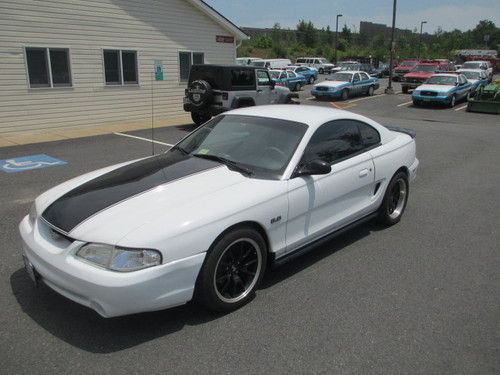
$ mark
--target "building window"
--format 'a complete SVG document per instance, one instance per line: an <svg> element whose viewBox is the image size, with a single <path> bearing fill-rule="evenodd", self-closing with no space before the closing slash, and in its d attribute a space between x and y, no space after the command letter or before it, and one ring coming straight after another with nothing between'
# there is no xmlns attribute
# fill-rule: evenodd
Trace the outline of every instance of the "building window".
<svg viewBox="0 0 500 375"><path fill-rule="evenodd" d="M179 60L180 82L184 82L188 80L191 66L192 65L204 64L204 53L198 52L179 52Z"/></svg>
<svg viewBox="0 0 500 375"><path fill-rule="evenodd" d="M51 48L27 47L25 52L28 71L29 83L30 88L51 87L72 87L69 57L69 50L62 48Z"/></svg>
<svg viewBox="0 0 500 375"><path fill-rule="evenodd" d="M137 52L128 50L111 50L107 49L103 51L105 78L106 85L121 85L138 84L137 56Z"/></svg>

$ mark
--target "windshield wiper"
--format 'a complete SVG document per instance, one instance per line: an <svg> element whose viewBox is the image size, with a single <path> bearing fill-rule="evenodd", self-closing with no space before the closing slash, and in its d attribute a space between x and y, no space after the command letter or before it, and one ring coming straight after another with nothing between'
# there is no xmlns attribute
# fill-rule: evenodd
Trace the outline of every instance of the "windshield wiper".
<svg viewBox="0 0 500 375"><path fill-rule="evenodd" d="M233 169L241 173L251 176L253 173L250 169L246 168L235 162L225 158L216 155L204 154L193 154L192 156L201 158L216 161L225 164L228 168Z"/></svg>

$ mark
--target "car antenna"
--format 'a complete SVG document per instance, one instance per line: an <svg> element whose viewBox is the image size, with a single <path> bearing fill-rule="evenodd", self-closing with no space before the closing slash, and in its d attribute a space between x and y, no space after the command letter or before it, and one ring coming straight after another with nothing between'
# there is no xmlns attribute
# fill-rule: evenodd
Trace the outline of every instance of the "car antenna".
<svg viewBox="0 0 500 375"><path fill-rule="evenodd" d="M155 73L153 70L152 74L151 85L151 148L152 156L154 156L154 92L153 88L155 77Z"/></svg>

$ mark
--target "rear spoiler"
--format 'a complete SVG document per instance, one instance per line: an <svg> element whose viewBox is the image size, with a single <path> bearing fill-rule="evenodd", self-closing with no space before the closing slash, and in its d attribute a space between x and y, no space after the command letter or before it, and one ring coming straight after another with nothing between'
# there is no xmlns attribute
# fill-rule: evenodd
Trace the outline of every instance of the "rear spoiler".
<svg viewBox="0 0 500 375"><path fill-rule="evenodd" d="M410 138L415 138L416 136L416 131L412 129L398 127L386 126L386 128L392 131L403 133L408 135L412 137Z"/></svg>

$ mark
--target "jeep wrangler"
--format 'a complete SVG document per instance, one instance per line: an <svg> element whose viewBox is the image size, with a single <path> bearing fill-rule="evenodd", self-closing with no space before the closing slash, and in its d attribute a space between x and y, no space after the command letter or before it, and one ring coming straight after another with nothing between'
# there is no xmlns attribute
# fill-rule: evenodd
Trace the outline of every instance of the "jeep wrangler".
<svg viewBox="0 0 500 375"><path fill-rule="evenodd" d="M211 117L232 109L257 105L294 103L293 98L298 98L298 94L292 93L288 88L276 86L266 69L249 66L205 65L192 65L183 102L184 111L191 112L192 121L198 126L211 119Z"/></svg>

